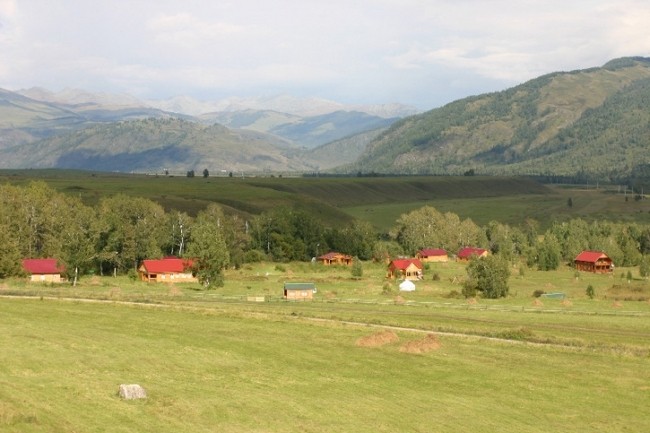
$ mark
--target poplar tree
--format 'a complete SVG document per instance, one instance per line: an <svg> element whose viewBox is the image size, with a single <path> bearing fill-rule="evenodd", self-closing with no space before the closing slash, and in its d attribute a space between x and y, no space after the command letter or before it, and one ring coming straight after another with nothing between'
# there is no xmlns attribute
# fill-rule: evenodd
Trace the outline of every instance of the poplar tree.
<svg viewBox="0 0 650 433"><path fill-rule="evenodd" d="M220 207L215 204L211 204L203 211L199 212L192 227L191 238L188 248L187 256L193 261L193 268L200 283L208 288L212 288L224 285L223 271L229 264L230 259L224 235L224 223L225 217Z"/></svg>

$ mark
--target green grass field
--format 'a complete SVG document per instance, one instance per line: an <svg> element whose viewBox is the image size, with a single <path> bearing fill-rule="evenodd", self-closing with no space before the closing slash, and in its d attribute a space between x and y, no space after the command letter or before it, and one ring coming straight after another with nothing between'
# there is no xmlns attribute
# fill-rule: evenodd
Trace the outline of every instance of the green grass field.
<svg viewBox="0 0 650 433"><path fill-rule="evenodd" d="M647 411L650 374L648 357L596 349L514 343L468 336L439 335L440 348L420 355L399 351L404 343L422 339L424 334L405 330L396 331L399 341L380 347L359 347L356 341L377 331L368 326L312 321L302 317L275 314L230 304L191 308L171 305L94 304L53 300L1 299L0 351L0 427L6 432L134 431L179 432L385 432L406 431L603 432L646 431L650 426ZM121 383L139 383L149 393L146 401L122 401L116 394ZM291 311L302 311L301 305L290 305Z"/></svg>
<svg viewBox="0 0 650 433"><path fill-rule="evenodd" d="M168 210L175 209L194 215L212 202L220 204L226 211L253 215L282 206L303 209L331 225L333 221L339 224L356 218L368 221L382 231L389 231L401 214L429 205L443 212L454 212L464 219L469 218L481 226L493 220L517 226L528 218L537 219L543 231L555 220L582 219L650 223L650 202L646 200L636 201L630 192L627 199L617 186L580 186L542 185L524 178L467 176L453 177L431 176L425 177L345 178L259 177L222 177L196 178L153 176L61 170L0 170L0 181L22 186L34 180L43 180L57 191L78 196L87 204L94 205L103 197L119 193L151 199L159 203ZM573 205L567 206L570 197Z"/></svg>
<svg viewBox="0 0 650 433"><path fill-rule="evenodd" d="M72 431L155 432L394 432L398 431L611 432L648 431L650 424L646 409L650 401L650 290L644 280L624 281L617 276L575 275L568 267L552 273L530 270L510 278L511 296L506 299L469 301L448 296L462 277L465 265L454 263L431 265L414 293L399 293L383 279L384 265L364 264L364 277L352 279L349 269L299 263L282 264L262 263L227 272L225 287L208 292L193 284L168 285L133 282L126 278L96 277L82 279L79 285L39 285L11 279L0 284L0 428L2 432L67 432ZM314 302L287 302L280 299L283 281L315 281L318 288ZM372 336L389 325L399 340L375 348L357 344L360 338ZM149 392L146 400L122 401L116 393L122 383L139 383ZM423 353L402 352L406 343L422 341L428 333L436 333L439 348ZM546 299L540 304L530 295L533 288L567 293L567 301ZM586 285L595 285L596 299L586 298ZM251 295L264 295L267 302L246 302Z"/></svg>

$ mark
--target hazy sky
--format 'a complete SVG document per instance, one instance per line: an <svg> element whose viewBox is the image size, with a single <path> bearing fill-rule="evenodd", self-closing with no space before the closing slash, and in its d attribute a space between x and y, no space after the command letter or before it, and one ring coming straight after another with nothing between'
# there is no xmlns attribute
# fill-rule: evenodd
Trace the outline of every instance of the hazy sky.
<svg viewBox="0 0 650 433"><path fill-rule="evenodd" d="M141 98L165 98L184 94L203 100L215 100L230 96L271 96L281 94L318 97L353 104L401 102L426 110L468 95L501 90L548 72L600 66L612 58L635 55L650 56L650 1L644 0L266 0L0 0L0 88L12 90L39 86L58 91L68 87L98 92L128 93Z"/></svg>

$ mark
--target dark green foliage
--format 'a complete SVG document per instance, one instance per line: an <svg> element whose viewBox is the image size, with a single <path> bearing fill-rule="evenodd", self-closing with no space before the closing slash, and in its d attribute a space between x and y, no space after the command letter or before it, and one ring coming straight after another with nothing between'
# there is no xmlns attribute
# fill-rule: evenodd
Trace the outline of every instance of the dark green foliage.
<svg viewBox="0 0 650 433"><path fill-rule="evenodd" d="M540 289L535 289L533 293L533 297L537 298L541 297L541 295L545 294L545 291Z"/></svg>
<svg viewBox="0 0 650 433"><path fill-rule="evenodd" d="M363 266L362 262L357 258L359 257L355 257L353 261L351 269L351 273L352 277L357 278L361 278L363 275Z"/></svg>
<svg viewBox="0 0 650 433"><path fill-rule="evenodd" d="M593 299L595 296L595 291L594 287L590 284L587 288L586 291L586 295L591 299Z"/></svg>
<svg viewBox="0 0 650 433"><path fill-rule="evenodd" d="M198 215L192 229L192 240L188 250L188 256L191 257L194 263L194 271L198 279L205 287L210 288L218 287L223 285L223 271L230 262L230 259L224 235L224 222L225 218L223 213L217 205L212 204L204 211Z"/></svg>
<svg viewBox="0 0 650 433"><path fill-rule="evenodd" d="M556 269L559 267L561 259L561 250L556 238L553 235L545 236L544 240L537 246L537 265L539 270L547 271Z"/></svg>
<svg viewBox="0 0 650 433"><path fill-rule="evenodd" d="M497 256L492 255L482 258L476 258L471 260L467 267L468 278L464 285L464 294L471 296L471 293L481 292L483 297L494 299L508 296L509 291L508 280L510 273L508 262Z"/></svg>
<svg viewBox="0 0 650 433"><path fill-rule="evenodd" d="M650 257L644 255L639 265L639 275L643 278L647 278L650 274Z"/></svg>

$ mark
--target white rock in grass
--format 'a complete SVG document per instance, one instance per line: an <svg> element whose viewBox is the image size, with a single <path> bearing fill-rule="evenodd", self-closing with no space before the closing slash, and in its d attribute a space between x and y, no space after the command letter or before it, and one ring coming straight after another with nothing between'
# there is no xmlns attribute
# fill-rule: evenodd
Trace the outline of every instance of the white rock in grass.
<svg viewBox="0 0 650 433"><path fill-rule="evenodd" d="M119 387L119 396L123 399L127 400L136 399L146 399L147 395L145 389L140 386L141 385L135 384L121 384Z"/></svg>

